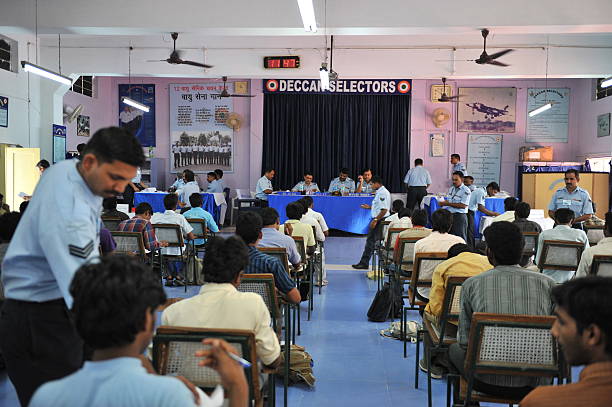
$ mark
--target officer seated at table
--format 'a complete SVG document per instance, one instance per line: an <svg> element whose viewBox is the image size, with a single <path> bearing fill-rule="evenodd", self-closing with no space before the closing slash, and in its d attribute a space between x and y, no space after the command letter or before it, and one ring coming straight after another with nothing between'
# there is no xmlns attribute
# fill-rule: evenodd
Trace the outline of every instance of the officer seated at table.
<svg viewBox="0 0 612 407"><path fill-rule="evenodd" d="M292 189L293 192L300 192L304 194L308 194L318 192L320 192L319 188L317 184L313 182L313 176L312 171L305 171L303 177L303 181L298 182Z"/></svg>
<svg viewBox="0 0 612 407"><path fill-rule="evenodd" d="M331 181L329 188L329 192L335 195L343 195L355 192L355 183L349 176L349 168L341 168L340 171L339 176Z"/></svg>

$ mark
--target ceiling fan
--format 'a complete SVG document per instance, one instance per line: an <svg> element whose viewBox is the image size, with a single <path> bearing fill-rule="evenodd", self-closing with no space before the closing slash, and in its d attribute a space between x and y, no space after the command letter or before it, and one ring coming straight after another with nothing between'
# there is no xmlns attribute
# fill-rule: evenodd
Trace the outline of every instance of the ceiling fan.
<svg viewBox="0 0 612 407"><path fill-rule="evenodd" d="M245 94L230 94L227 89L226 84L227 86L227 76L223 76L222 78L223 82L223 89L220 94L215 94L222 98L225 97L255 97L255 95Z"/></svg>
<svg viewBox="0 0 612 407"><path fill-rule="evenodd" d="M169 57L170 58L159 60L149 60L146 62L166 62L170 64L182 64L194 66L204 68L211 68L214 66L206 64L187 60L181 59L181 51L176 51L176 41L178 37L178 33L174 31L171 35L173 42L173 50Z"/></svg>
<svg viewBox="0 0 612 407"><path fill-rule="evenodd" d="M505 67L510 66L507 64L496 60L497 59L515 50L512 49L506 49L502 51L489 55L486 50L486 41L489 34L489 30L485 28L481 29L481 33L484 40L483 51L478 59L472 60L438 60L435 62L444 62L449 61L458 62L462 61L469 62L475 62L480 65L487 64ZM454 47L452 51L455 51Z"/></svg>
<svg viewBox="0 0 612 407"><path fill-rule="evenodd" d="M443 88L443 92L439 99L438 97L438 102L453 102L458 101L458 99L463 95L448 96L446 92L446 80L448 80L444 77L442 78Z"/></svg>

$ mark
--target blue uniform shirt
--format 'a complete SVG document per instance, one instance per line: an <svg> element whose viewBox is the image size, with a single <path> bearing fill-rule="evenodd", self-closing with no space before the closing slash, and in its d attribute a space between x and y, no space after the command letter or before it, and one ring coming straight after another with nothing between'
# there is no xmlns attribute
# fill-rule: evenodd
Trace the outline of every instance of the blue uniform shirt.
<svg viewBox="0 0 612 407"><path fill-rule="evenodd" d="M2 265L2 279L6 298L25 301L42 302L63 298L70 309L73 299L69 293L69 286L75 272L81 265L98 256L100 221L102 206L102 197L95 196L78 171L77 167L78 159L61 161L49 168L39 182L27 209L21 219L8 249Z"/></svg>
<svg viewBox="0 0 612 407"><path fill-rule="evenodd" d="M329 192L334 192L336 191L352 193L355 191L355 182L351 178L347 177L344 181L340 181L339 177L337 177L331 181L329 188Z"/></svg>
<svg viewBox="0 0 612 407"><path fill-rule="evenodd" d="M372 187L372 183L367 183L364 181L366 180L362 181L362 188L361 193L370 193L374 194L375 192L373 188ZM357 181L355 185L355 191L356 191L359 185L359 181Z"/></svg>
<svg viewBox="0 0 612 407"><path fill-rule="evenodd" d="M184 180L182 179L178 179L172 184L171 188L173 188L176 190L182 188L185 184Z"/></svg>
<svg viewBox="0 0 612 407"><path fill-rule="evenodd" d="M464 174L462 175L465 176L469 175L466 169L466 166L461 162L459 162L453 166L451 176L453 172L460 171Z"/></svg>
<svg viewBox="0 0 612 407"><path fill-rule="evenodd" d="M387 211L383 218L384 218L390 215L391 201L391 195L389 191L382 185L376 192L371 205L371 217L373 218L377 217L382 209L387 209Z"/></svg>
<svg viewBox="0 0 612 407"><path fill-rule="evenodd" d="M307 192L320 192L319 188L317 184L313 182L312 181L310 185L306 185L305 181L299 181L292 189L292 191Z"/></svg>
<svg viewBox="0 0 612 407"><path fill-rule="evenodd" d="M268 195L263 192L263 191L268 189L272 190L272 184L270 180L264 175L258 181L256 185L256 195L255 193L256 198L258 198L262 200L268 200Z"/></svg>
<svg viewBox="0 0 612 407"><path fill-rule="evenodd" d="M188 219L192 218L205 220L207 228L211 231L215 233L219 231L218 227L212 215L201 207L192 208L184 213L183 212L183 216ZM195 245L201 245L205 243L205 239L195 239Z"/></svg>
<svg viewBox="0 0 612 407"><path fill-rule="evenodd" d="M485 206L486 191L482 188L474 188L471 193L468 208L469 210L474 212L478 211L478 206L481 205Z"/></svg>
<svg viewBox="0 0 612 407"><path fill-rule="evenodd" d="M226 185L224 180L223 179L220 179L216 180L220 186L221 188L221 192L224 192L225 188L227 188L227 185Z"/></svg>
<svg viewBox="0 0 612 407"><path fill-rule="evenodd" d="M421 164L407 171L404 179L404 183L411 187L421 187L431 185L431 177L429 171L425 169Z"/></svg>
<svg viewBox="0 0 612 407"><path fill-rule="evenodd" d="M223 193L223 188L221 183L217 180L213 180L212 183L211 181L207 187L206 193Z"/></svg>
<svg viewBox="0 0 612 407"><path fill-rule="evenodd" d="M557 190L554 194L550 202L548 209L553 211L562 208L570 208L574 213L576 218L588 214L594 214L591 198L588 192L578 186L571 194L565 187Z"/></svg>
<svg viewBox="0 0 612 407"><path fill-rule="evenodd" d="M454 186L451 187L448 192L447 201L453 203L461 203L469 206L471 194L471 192L469 188L462 183L458 188ZM444 209L446 209L452 213L468 213L468 207L462 208L457 208L449 206L445 206Z"/></svg>

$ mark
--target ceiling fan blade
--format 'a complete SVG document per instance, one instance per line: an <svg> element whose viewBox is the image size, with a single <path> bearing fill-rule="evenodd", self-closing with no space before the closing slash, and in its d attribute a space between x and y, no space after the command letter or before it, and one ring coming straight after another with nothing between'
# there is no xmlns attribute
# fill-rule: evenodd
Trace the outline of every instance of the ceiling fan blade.
<svg viewBox="0 0 612 407"><path fill-rule="evenodd" d="M247 97L251 98L256 96L257 95L243 94L232 94L228 96L233 97Z"/></svg>
<svg viewBox="0 0 612 407"><path fill-rule="evenodd" d="M485 63L488 64L499 66L506 67L510 65L494 60L490 60Z"/></svg>
<svg viewBox="0 0 612 407"><path fill-rule="evenodd" d="M490 59L496 59L513 51L515 51L512 49L507 49L490 55L489 56Z"/></svg>
<svg viewBox="0 0 612 407"><path fill-rule="evenodd" d="M460 60L456 59L454 60L434 60L434 62L472 62L476 60Z"/></svg>
<svg viewBox="0 0 612 407"><path fill-rule="evenodd" d="M184 60L183 59L180 63L193 66L209 69L214 67L211 65L201 63L192 61Z"/></svg>
<svg viewBox="0 0 612 407"><path fill-rule="evenodd" d="M144 62L167 62L167 59L162 59L160 60L147 60Z"/></svg>

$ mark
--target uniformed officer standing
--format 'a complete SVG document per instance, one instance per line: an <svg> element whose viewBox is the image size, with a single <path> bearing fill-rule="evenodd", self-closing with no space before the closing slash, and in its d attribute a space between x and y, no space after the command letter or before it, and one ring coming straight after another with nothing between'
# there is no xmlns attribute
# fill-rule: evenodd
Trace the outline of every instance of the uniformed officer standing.
<svg viewBox="0 0 612 407"><path fill-rule="evenodd" d="M174 146L173 144L172 150L174 158L174 168L176 168L180 167L180 149L177 142Z"/></svg>
<svg viewBox="0 0 612 407"><path fill-rule="evenodd" d="M566 187L557 190L552 197L548 209L549 216L554 220L555 210L562 208L566 208L570 209L574 212L575 216L572 227L579 229L583 229L583 222L591 218L594 212L590 195L587 191L578 186L580 179L578 170L570 169L565 172L564 179Z"/></svg>
<svg viewBox="0 0 612 407"><path fill-rule="evenodd" d="M371 220L364 250L360 260L357 264L351 266L356 269L367 269L369 266L369 262L375 247L376 242L380 240L382 229L382 225L381 221L389 215L391 204L391 194L383 185L382 177L374 176L372 179L372 184L375 194L371 205L361 205L362 208L371 210Z"/></svg>
<svg viewBox="0 0 612 407"><path fill-rule="evenodd" d="M451 175L458 171L462 172L463 176L467 176L468 174L466 167L461 161L460 155L458 154L451 154L450 158L450 162L453 166L451 171Z"/></svg>
<svg viewBox="0 0 612 407"><path fill-rule="evenodd" d="M11 242L2 265L2 277L6 298L0 319L0 344L7 366L8 375L16 389L21 405L27 406L33 393L43 383L69 375L82 366L83 344L77 333L68 310L72 305L69 287L74 274L81 265L98 256L101 205L103 197L112 197L122 193L145 159L141 145L133 135L123 128L111 127L97 131L86 146L80 160L65 160L51 167L40 181Z"/></svg>
<svg viewBox="0 0 612 407"><path fill-rule="evenodd" d="M453 214L453 224L449 233L461 237L467 242L467 235L468 221L467 216L471 193L470 189L463 184L462 173L458 171L453 174L452 179L453 186L449 190L447 200L441 202L438 204Z"/></svg>
<svg viewBox="0 0 612 407"><path fill-rule="evenodd" d="M304 180L297 183L292 189L292 191L297 192L302 192L306 194L314 193L316 192L320 192L319 188L317 184L313 182L313 174L309 171L304 171Z"/></svg>
<svg viewBox="0 0 612 407"><path fill-rule="evenodd" d="M355 192L355 184L353 180L348 176L349 172L348 168L342 168L340 171L339 177L334 178L331 182L329 188L328 192L338 192L343 195L346 193L351 193Z"/></svg>
<svg viewBox="0 0 612 407"><path fill-rule="evenodd" d="M367 168L362 171L362 175L358 176L358 179L356 183L356 187L355 192L358 193L375 193L375 192L372 186L372 178L373 174L371 169Z"/></svg>
<svg viewBox="0 0 612 407"><path fill-rule="evenodd" d="M420 157L414 160L414 167L407 172L404 179L404 182L407 186L407 193L406 208L413 210L416 203L419 208L423 197L427 195L427 189L431 184L431 177L429 171L423 167L423 161Z"/></svg>

